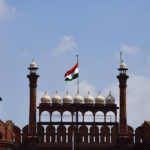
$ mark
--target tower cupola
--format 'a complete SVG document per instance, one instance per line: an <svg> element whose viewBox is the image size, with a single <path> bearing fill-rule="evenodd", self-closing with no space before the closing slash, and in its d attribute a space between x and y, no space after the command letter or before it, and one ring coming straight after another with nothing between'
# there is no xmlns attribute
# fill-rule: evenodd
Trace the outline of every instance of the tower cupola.
<svg viewBox="0 0 150 150"><path fill-rule="evenodd" d="M28 68L30 71L30 73L36 73L36 70L38 70L38 68L35 62L34 61L33 59L29 67Z"/></svg>

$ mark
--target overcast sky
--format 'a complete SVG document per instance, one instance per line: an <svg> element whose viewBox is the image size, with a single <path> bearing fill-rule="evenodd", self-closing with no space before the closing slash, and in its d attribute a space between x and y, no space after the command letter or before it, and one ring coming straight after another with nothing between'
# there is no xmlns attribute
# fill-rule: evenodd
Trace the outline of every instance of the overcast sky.
<svg viewBox="0 0 150 150"><path fill-rule="evenodd" d="M115 97L117 105L119 100L119 93L118 82L116 78L118 74L117 68L119 67L119 52L123 51L123 58L129 70L128 73L130 77L128 81L127 96L127 110L128 124L133 126L134 128L142 124L146 120L150 120L150 37L150 0L111 0L107 1L103 0L75 0L37 0L0 0L0 87L0 96L4 99L0 104L0 117L4 121L11 120L21 128L28 123L29 107L29 83L26 75L29 73L27 69L33 58L39 67L38 73L40 77L38 81L37 94L37 103L40 103L40 97L46 89L52 98L56 90L62 97L67 90L74 97L76 93L76 81L69 83L64 82L64 73L76 63L76 54L79 53L80 93L84 98L89 90L94 98L100 90L105 98L111 90Z"/></svg>

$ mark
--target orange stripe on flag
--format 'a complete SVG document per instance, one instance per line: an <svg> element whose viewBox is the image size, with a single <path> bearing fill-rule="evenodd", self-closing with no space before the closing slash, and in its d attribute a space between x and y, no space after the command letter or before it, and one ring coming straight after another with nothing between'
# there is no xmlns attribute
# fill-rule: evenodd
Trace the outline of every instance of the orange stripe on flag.
<svg viewBox="0 0 150 150"><path fill-rule="evenodd" d="M77 67L78 69L78 62L73 68L66 72L64 76L66 77L67 76L73 72L74 72Z"/></svg>

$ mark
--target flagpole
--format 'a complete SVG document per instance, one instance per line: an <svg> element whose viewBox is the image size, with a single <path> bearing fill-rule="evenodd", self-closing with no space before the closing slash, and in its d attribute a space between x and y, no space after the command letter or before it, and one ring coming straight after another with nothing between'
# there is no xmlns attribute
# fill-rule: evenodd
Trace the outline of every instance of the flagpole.
<svg viewBox="0 0 150 150"><path fill-rule="evenodd" d="M76 134L77 141L78 143L78 111L76 109L76 118L77 126L76 124L77 128L77 136ZM78 74L77 83L77 94L79 94L79 70L78 70ZM78 69L79 69L79 65L78 60L79 62L78 58L79 60L79 55L78 54L76 55L77 57ZM73 150L74 150L74 149L73 148Z"/></svg>
<svg viewBox="0 0 150 150"><path fill-rule="evenodd" d="M79 95L79 72L78 72L77 85L77 92ZM79 55L78 54L76 55L77 57L78 68L79 70L79 65L78 61Z"/></svg>

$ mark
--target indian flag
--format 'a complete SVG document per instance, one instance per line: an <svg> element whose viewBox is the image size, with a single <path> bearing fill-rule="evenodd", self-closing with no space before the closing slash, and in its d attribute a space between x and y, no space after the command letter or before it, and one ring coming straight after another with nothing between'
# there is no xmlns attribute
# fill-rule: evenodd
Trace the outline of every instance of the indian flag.
<svg viewBox="0 0 150 150"><path fill-rule="evenodd" d="M65 73L64 78L65 76L65 81L70 81L76 78L78 78L78 62L74 67Z"/></svg>

